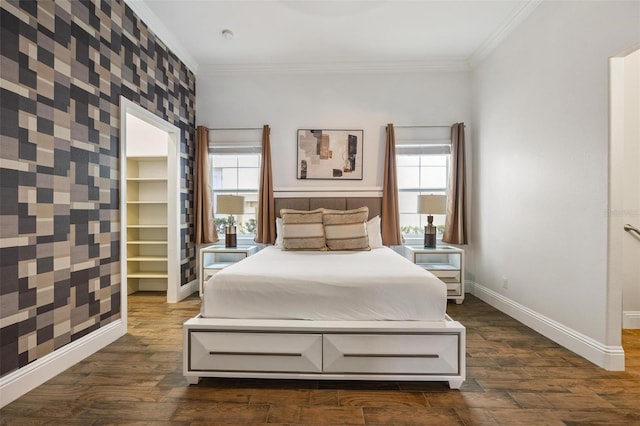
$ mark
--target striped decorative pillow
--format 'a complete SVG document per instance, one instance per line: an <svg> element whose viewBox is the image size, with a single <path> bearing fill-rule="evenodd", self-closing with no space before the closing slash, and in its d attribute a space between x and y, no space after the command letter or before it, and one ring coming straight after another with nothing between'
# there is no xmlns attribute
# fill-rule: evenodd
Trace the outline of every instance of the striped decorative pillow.
<svg viewBox="0 0 640 426"><path fill-rule="evenodd" d="M282 248L285 250L326 250L326 246L323 222L323 210L319 209L308 211L304 211L289 209L281 209L282 224L283 242Z"/></svg>
<svg viewBox="0 0 640 426"><path fill-rule="evenodd" d="M369 213L367 206L351 210L324 210L323 221L327 247L331 250L370 250L369 241L367 233L366 223Z"/></svg>

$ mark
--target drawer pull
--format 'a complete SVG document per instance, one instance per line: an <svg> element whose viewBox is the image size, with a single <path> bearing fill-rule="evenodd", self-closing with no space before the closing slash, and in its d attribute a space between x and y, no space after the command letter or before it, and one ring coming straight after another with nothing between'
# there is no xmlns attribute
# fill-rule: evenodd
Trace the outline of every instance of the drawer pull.
<svg viewBox="0 0 640 426"><path fill-rule="evenodd" d="M383 354L361 353L354 353L350 354L345 353L342 357L357 357L366 358L373 357L396 358L427 358L431 359L435 358L439 358L439 354Z"/></svg>
<svg viewBox="0 0 640 426"><path fill-rule="evenodd" d="M210 351L209 354L212 355L222 355L245 356L286 356L297 357L301 357L304 355L301 353L289 353L267 352L222 352Z"/></svg>

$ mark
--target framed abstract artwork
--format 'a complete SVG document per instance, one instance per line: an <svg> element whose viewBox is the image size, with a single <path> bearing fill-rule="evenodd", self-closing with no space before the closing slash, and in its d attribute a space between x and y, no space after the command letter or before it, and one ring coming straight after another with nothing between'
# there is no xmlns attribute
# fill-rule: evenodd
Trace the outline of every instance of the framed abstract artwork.
<svg viewBox="0 0 640 426"><path fill-rule="evenodd" d="M359 180L363 180L363 130L336 130L314 129L297 129L297 179Z"/></svg>

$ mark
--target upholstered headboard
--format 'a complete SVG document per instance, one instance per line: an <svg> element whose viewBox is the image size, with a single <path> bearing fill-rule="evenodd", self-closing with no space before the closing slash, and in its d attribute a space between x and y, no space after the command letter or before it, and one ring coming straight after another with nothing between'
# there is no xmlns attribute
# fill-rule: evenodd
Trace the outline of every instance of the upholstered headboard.
<svg viewBox="0 0 640 426"><path fill-rule="evenodd" d="M339 210L348 210L366 206L369 208L369 219L381 214L381 209L382 197L302 197L300 198L275 198L275 207L276 217L280 217L280 209L287 208L299 210L313 210L319 208L323 208Z"/></svg>

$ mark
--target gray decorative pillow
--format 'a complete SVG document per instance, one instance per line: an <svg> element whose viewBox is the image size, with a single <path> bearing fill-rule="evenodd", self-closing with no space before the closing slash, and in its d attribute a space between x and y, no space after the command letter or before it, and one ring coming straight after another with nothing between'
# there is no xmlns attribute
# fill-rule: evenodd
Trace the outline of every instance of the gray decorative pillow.
<svg viewBox="0 0 640 426"><path fill-rule="evenodd" d="M366 224L369 213L369 210L367 206L351 210L332 210L324 209L323 221L327 247L331 250L370 250L369 241Z"/></svg>
<svg viewBox="0 0 640 426"><path fill-rule="evenodd" d="M310 211L305 211L289 209L281 209L283 242L282 247L285 250L327 250L326 246L323 222L323 209L318 209Z"/></svg>

